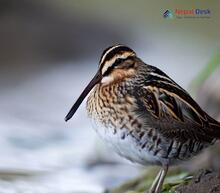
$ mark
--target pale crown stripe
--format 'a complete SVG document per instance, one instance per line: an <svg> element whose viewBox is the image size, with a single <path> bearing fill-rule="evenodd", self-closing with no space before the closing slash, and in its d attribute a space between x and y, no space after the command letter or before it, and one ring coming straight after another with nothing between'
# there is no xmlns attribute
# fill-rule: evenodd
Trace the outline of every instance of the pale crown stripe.
<svg viewBox="0 0 220 193"><path fill-rule="evenodd" d="M114 46L107 51L106 52L102 57L100 64L102 64L107 54L109 53L116 48L121 46L123 45L118 45Z"/></svg>

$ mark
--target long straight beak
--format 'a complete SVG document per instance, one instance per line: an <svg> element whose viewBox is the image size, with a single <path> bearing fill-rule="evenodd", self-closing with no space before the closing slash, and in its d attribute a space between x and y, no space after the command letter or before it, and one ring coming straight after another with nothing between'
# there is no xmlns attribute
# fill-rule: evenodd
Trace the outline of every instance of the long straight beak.
<svg viewBox="0 0 220 193"><path fill-rule="evenodd" d="M77 100L68 113L65 118L65 121L67 121L72 118L72 117L75 113L78 108L84 99L91 90L96 84L100 82L102 77L100 72L98 71L91 81L90 82L83 91Z"/></svg>

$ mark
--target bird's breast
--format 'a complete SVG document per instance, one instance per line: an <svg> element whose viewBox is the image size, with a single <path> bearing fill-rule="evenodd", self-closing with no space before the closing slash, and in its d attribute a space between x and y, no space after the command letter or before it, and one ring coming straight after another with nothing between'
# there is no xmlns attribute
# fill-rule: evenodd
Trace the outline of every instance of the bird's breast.
<svg viewBox="0 0 220 193"><path fill-rule="evenodd" d="M89 96L87 100L87 112L89 117L95 120L107 128L108 127L119 128L124 126L124 124L130 123L135 120L136 120L134 124L140 124L136 119L134 112L133 114L132 112L135 106L135 99L130 96L123 85L115 84L107 86L104 86L99 84L94 87Z"/></svg>

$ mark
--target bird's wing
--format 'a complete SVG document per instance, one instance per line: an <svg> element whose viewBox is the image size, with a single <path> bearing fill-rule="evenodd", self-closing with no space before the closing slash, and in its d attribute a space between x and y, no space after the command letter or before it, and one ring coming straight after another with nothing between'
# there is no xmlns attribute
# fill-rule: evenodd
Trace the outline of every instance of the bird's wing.
<svg viewBox="0 0 220 193"><path fill-rule="evenodd" d="M188 93L164 73L160 70L152 66L148 66L149 74L147 78L139 92L138 100L139 108L141 107L141 111L142 115L148 116L148 118L145 117L146 122L149 126L156 127L164 136L172 138L177 138L186 140L190 138L191 139L195 139L199 141L211 141L215 138L220 138L220 124L204 112L200 107L191 97Z"/></svg>

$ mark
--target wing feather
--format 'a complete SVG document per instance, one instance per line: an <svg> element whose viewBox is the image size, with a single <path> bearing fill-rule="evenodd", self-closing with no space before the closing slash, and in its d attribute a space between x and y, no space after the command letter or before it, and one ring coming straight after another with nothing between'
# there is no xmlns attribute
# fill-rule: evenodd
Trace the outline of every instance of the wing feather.
<svg viewBox="0 0 220 193"><path fill-rule="evenodd" d="M144 83L142 90L141 94L138 98L140 100L138 104L145 107L145 114L148 118L145 117L146 124L157 128L161 133L167 137L173 138L177 138L185 140L192 139L196 139L199 141L207 141L211 142L215 138L220 138L220 123L216 121L204 112L201 108L191 97L188 93L171 79L164 73L158 69L150 65L149 75ZM143 111L144 108L139 108Z"/></svg>

